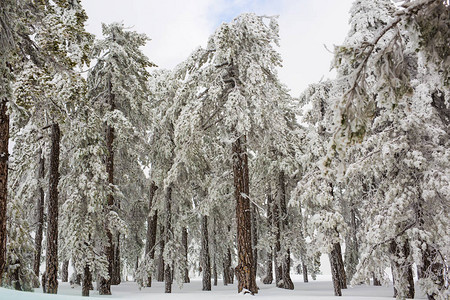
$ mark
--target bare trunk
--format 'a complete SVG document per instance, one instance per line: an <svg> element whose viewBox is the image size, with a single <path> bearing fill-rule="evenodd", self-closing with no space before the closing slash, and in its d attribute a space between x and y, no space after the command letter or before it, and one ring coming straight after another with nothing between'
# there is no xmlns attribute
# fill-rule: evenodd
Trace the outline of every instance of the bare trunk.
<svg viewBox="0 0 450 300"><path fill-rule="evenodd" d="M342 296L341 285L341 283L339 277L340 276L339 269L335 256L334 249L333 249L329 256L331 268L332 279L334 290L334 295L337 296Z"/></svg>
<svg viewBox="0 0 450 300"><path fill-rule="evenodd" d="M171 235L171 219L172 215L171 211L172 193L172 187L170 186L166 188L165 203L165 211L166 215L165 224L165 240L166 246L172 238ZM171 293L172 283L172 272L170 263L166 263L164 272L165 288L165 293Z"/></svg>
<svg viewBox="0 0 450 300"><path fill-rule="evenodd" d="M42 149L39 149L39 166L37 174L38 182L39 182L37 203L36 207L37 213L35 241L35 254L34 261L33 270L36 276L39 277L39 273L42 249L43 230L44 224L44 191L42 186L42 182L44 178L45 159L42 153ZM37 280L37 286L34 287L39 288L39 283Z"/></svg>
<svg viewBox="0 0 450 300"><path fill-rule="evenodd" d="M3 271L4 273L6 262L6 238L7 234L6 229L6 221L7 199L7 191L8 169L8 160L9 152L8 154L9 132L9 116L7 113L7 106L8 100L5 98L1 98L0 101L0 286L2 285Z"/></svg>
<svg viewBox="0 0 450 300"><path fill-rule="evenodd" d="M201 228L202 234L202 252L201 250L202 256L202 272L203 270L202 283L203 287L202 288L203 291L211 291L211 275L210 256L209 252L208 229L208 218L206 215L202 217L202 224Z"/></svg>
<svg viewBox="0 0 450 300"><path fill-rule="evenodd" d="M232 143L233 163L233 169L235 193L236 205L237 235L238 261L237 267L235 268L238 280L238 291L239 293L246 289L245 293L258 294L254 269L254 263L251 232L251 219L249 195L249 178L248 159L246 141L246 137L242 136Z"/></svg>
<svg viewBox="0 0 450 300"><path fill-rule="evenodd" d="M64 260L63 264L62 265L62 273L61 278L62 276L62 282L68 282L68 274L69 260Z"/></svg>
<svg viewBox="0 0 450 300"><path fill-rule="evenodd" d="M266 275L262 282L265 284L271 284L273 281L273 248L271 245L267 254L266 269ZM272 197L270 185L269 185L267 193L267 227L269 232L272 233L273 225L273 199Z"/></svg>
<svg viewBox="0 0 450 300"><path fill-rule="evenodd" d="M381 284L380 280L376 277L375 273L373 273L373 285L376 286L381 286Z"/></svg>
<svg viewBox="0 0 450 300"><path fill-rule="evenodd" d="M225 286L231 283L230 278L231 261L231 257L230 250L228 247L227 250L225 254L224 253L223 268L223 282Z"/></svg>
<svg viewBox="0 0 450 300"><path fill-rule="evenodd" d="M281 255L281 241L280 218L279 205L276 201L273 204L273 226L275 233L275 243L274 252L275 274L275 283L279 288L282 283L282 264L279 263L279 259Z"/></svg>
<svg viewBox="0 0 450 300"><path fill-rule="evenodd" d="M280 211L280 224L281 230L284 234L288 229L289 225L287 209L286 202L286 189L285 176L284 171L279 171L278 186L279 199ZM290 249L285 246L283 257L282 272L283 288L293 290L294 286L290 276Z"/></svg>
<svg viewBox="0 0 450 300"><path fill-rule="evenodd" d="M165 264L163 255L165 246L165 228L160 223L160 251L158 260L157 279L158 282L164 282Z"/></svg>
<svg viewBox="0 0 450 300"><path fill-rule="evenodd" d="M145 254L148 255L152 259L154 259L157 231L157 220L158 212L159 211L155 210L153 216L150 215L153 205L154 197L155 193L158 188L153 180L150 187L150 191L148 207L149 215L147 218L147 230L146 243ZM152 281L152 277L150 273L147 280L147 287L151 287Z"/></svg>
<svg viewBox="0 0 450 300"><path fill-rule="evenodd" d="M252 238L253 258L253 270L255 279L256 281L257 271L257 263L258 255L257 246L258 242L257 227L257 209L255 204L251 204L251 208L252 208L251 212L252 224L251 223L252 229Z"/></svg>
<svg viewBox="0 0 450 300"><path fill-rule="evenodd" d="M59 171L60 138L60 132L59 125L56 123L51 126L51 149L50 156L49 179L48 219L47 236L46 263L46 285L45 289L46 293L56 294L58 289L58 283L57 279L58 271L58 195Z"/></svg>
<svg viewBox="0 0 450 300"><path fill-rule="evenodd" d="M302 263L302 267L303 279L305 283L306 283L310 282L308 280L308 271L307 266L303 261Z"/></svg>
<svg viewBox="0 0 450 300"><path fill-rule="evenodd" d="M183 282L186 283L190 283L189 273L188 262L188 234L187 229L188 228L184 227L182 229L182 243L183 247L185 264L186 264L184 270L184 275Z"/></svg>
<svg viewBox="0 0 450 300"><path fill-rule="evenodd" d="M101 278L99 289L99 295L111 295L111 282L113 275L114 253L114 247L113 238L112 234L108 228L105 228L108 241L108 243L105 247L104 250L108 264L108 278ZM106 165L106 169L108 176L108 183L110 186L114 185L114 150L113 146L114 138L114 128L109 124L107 124L106 133L106 146L107 150ZM109 82L108 87L108 100L109 110L112 112L115 108L115 96L112 92L112 84L113 83ZM112 210L114 205L114 197L112 193L109 193L107 197L107 202L106 213Z"/></svg>
<svg viewBox="0 0 450 300"><path fill-rule="evenodd" d="M82 296L89 296L90 290L93 289L92 284L92 275L90 271L89 266L86 265L84 269L83 281L82 286Z"/></svg>
<svg viewBox="0 0 450 300"><path fill-rule="evenodd" d="M390 252L392 256L391 262L393 274L394 284L394 293L396 297L405 298L414 298L415 291L414 288L414 282L412 269L409 260L410 250L408 241L400 242L399 245L396 241L392 241L390 245Z"/></svg>
<svg viewBox="0 0 450 300"><path fill-rule="evenodd" d="M335 243L334 245L336 252L336 258L339 270L339 274L340 274L339 278L341 287L341 289L347 289L347 284L346 275L344 267L344 263L343 261L341 247L340 243Z"/></svg>
<svg viewBox="0 0 450 300"><path fill-rule="evenodd" d="M351 280L356 272L356 268L358 264L359 258L359 253L357 237L357 224L355 208L351 206L350 213L350 231L345 240L346 244L345 251L345 267L347 278L346 276L347 282Z"/></svg>
<svg viewBox="0 0 450 300"><path fill-rule="evenodd" d="M114 249L113 262L113 268L112 273L113 275L111 281L111 285L117 285L121 283L121 272L120 251L120 233L117 233L115 237Z"/></svg>
<svg viewBox="0 0 450 300"><path fill-rule="evenodd" d="M218 219L214 218L214 222L213 241L213 283L214 281L213 285L217 287L218 279L217 264L216 255L218 247L217 246L217 238L216 240L217 232L216 230L217 226L217 220Z"/></svg>

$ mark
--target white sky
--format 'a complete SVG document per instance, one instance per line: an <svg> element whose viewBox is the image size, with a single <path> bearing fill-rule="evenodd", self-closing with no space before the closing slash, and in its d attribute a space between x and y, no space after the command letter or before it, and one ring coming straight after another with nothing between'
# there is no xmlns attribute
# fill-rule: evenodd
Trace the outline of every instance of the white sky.
<svg viewBox="0 0 450 300"><path fill-rule="evenodd" d="M254 12L260 15L279 15L281 46L279 50L283 59L283 67L279 72L279 77L291 90L291 95L297 98L309 83L318 82L321 78L334 77L329 72L332 55L325 49L324 44L330 50L343 41L348 31L349 10L353 0L126 0L86 0L82 3L89 17L87 24L87 29L101 38L101 23L123 22L126 27L130 27L137 32L146 33L151 39L143 50L149 59L160 67L170 69L187 58L192 51L199 46L205 47L208 38L222 22L228 22L241 13L248 12Z"/></svg>

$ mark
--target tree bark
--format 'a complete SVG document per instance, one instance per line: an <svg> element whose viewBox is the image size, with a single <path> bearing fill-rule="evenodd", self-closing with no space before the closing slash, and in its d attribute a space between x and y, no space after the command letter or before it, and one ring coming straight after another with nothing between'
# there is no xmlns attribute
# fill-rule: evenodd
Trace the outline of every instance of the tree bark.
<svg viewBox="0 0 450 300"><path fill-rule="evenodd" d="M242 136L232 143L233 162L233 169L236 205L237 234L238 264L235 269L238 280L238 291L239 293L246 289L245 293L249 293L254 294L258 293L254 269L251 229L251 219L249 195L249 179L248 156L246 146L246 137Z"/></svg>
<svg viewBox="0 0 450 300"><path fill-rule="evenodd" d="M302 270L304 283L308 283L308 271L307 266L303 261L302 264Z"/></svg>
<svg viewBox="0 0 450 300"><path fill-rule="evenodd" d="M89 296L90 290L93 289L92 284L92 275L91 273L88 265L86 265L84 269L84 272L82 286L82 296Z"/></svg>
<svg viewBox="0 0 450 300"><path fill-rule="evenodd" d="M69 260L64 260L63 264L62 265L62 276L61 274L62 280L60 281L64 282L68 282L68 274Z"/></svg>
<svg viewBox="0 0 450 300"><path fill-rule="evenodd" d="M216 235L217 237L217 218L214 218L214 222L213 239L213 285L216 286L217 286L218 281L217 262L217 253L218 251Z"/></svg>
<svg viewBox="0 0 450 300"><path fill-rule="evenodd" d="M161 223L160 226L160 251L158 261L157 280L159 282L164 282L165 265L163 253L164 253L165 243L165 229L163 225Z"/></svg>
<svg viewBox="0 0 450 300"><path fill-rule="evenodd" d="M339 267L336 260L334 251L335 251L334 247L333 249L329 255L330 263L331 267L332 279L334 290L334 295L337 296L342 296L341 285L340 279L339 278L340 274L339 271Z"/></svg>
<svg viewBox="0 0 450 300"><path fill-rule="evenodd" d="M394 293L396 297L405 298L414 298L415 291L414 288L414 282L412 269L411 264L409 261L410 250L408 241L403 241L399 243L393 240L390 244L390 252L392 256L391 262L393 274L394 284Z"/></svg>
<svg viewBox="0 0 450 300"><path fill-rule="evenodd" d="M109 228L105 228L108 241L107 245L104 249L108 263L108 278L102 278L100 283L99 292L100 295L111 295L111 282L113 275L114 253L114 246L112 233L110 232ZM109 124L107 124L106 133L106 146L107 150L106 163L106 171L108 175L108 183L111 188L114 184L114 150L113 146L114 138L114 128ZM108 85L108 98L107 102L109 106L109 110L113 112L115 108L115 96L112 91L112 84L109 80ZM114 197L112 192L107 195L107 202L106 213L112 210L114 205Z"/></svg>
<svg viewBox="0 0 450 300"><path fill-rule="evenodd" d="M185 266L184 271L184 275L183 282L186 283L190 283L189 273L188 262L188 234L187 229L188 228L184 227L182 229L182 242L184 254Z"/></svg>
<svg viewBox="0 0 450 300"><path fill-rule="evenodd" d="M357 237L356 232L357 234L357 224L355 208L351 206L350 213L350 231L346 238L345 243L346 244L345 251L345 267L347 278L346 276L347 282L351 280L356 272L356 267L358 263L359 259L359 253Z"/></svg>
<svg viewBox="0 0 450 300"><path fill-rule="evenodd" d="M224 253L223 264L223 282L226 287L230 283L230 278L231 260L231 255L230 250L228 247L226 253Z"/></svg>
<svg viewBox="0 0 450 300"><path fill-rule="evenodd" d="M376 277L375 273L371 274L373 275L373 285L376 286L381 286L381 284L380 280Z"/></svg>
<svg viewBox="0 0 450 300"><path fill-rule="evenodd" d="M279 202L278 204L277 201L273 203L273 226L275 233L275 243L274 252L275 274L275 283L277 287L281 287L282 281L282 264L279 263L279 259L281 255L281 236L280 221Z"/></svg>
<svg viewBox="0 0 450 300"><path fill-rule="evenodd" d="M262 282L265 284L271 284L273 281L273 248L271 245L267 254L266 269L266 275ZM272 197L270 185L268 186L267 197L267 226L269 233L272 233L273 225L273 199Z"/></svg>
<svg viewBox="0 0 450 300"><path fill-rule="evenodd" d="M120 233L116 233L116 240L114 244L113 266L112 274L113 274L111 281L111 285L117 285L121 283L121 271L120 250Z"/></svg>
<svg viewBox="0 0 450 300"><path fill-rule="evenodd" d="M280 224L281 230L284 234L288 229L289 225L287 209L286 200L286 189L285 176L284 171L280 171L278 181L279 196L280 214ZM288 247L284 247L285 253L283 254L282 275L283 284L282 287L286 289L290 289L290 290L294 289L294 286L290 276L290 250Z"/></svg>
<svg viewBox="0 0 450 300"><path fill-rule="evenodd" d="M170 186L166 188L165 205L165 211L166 215L165 224L165 244L167 245L172 238L171 235L171 220L172 214L171 210L172 194L172 187ZM165 266L164 274L165 286L165 293L171 293L172 283L172 274L171 265L168 261Z"/></svg>
<svg viewBox="0 0 450 300"><path fill-rule="evenodd" d="M335 255L337 263L339 270L339 279L341 287L341 289L347 289L347 283L346 276L343 259L342 256L341 246L340 243L335 243L334 246L336 253L335 251Z"/></svg>
<svg viewBox="0 0 450 300"><path fill-rule="evenodd" d="M153 180L151 183L150 190L148 208L149 214L147 218L147 228L146 245L145 252L146 256L148 255L153 261L154 257L155 250L157 231L157 220L158 212L159 211L155 210L153 216L150 215L153 205L154 197L155 193L158 188ZM151 287L152 277L150 273L147 280L147 287Z"/></svg>
<svg viewBox="0 0 450 300"><path fill-rule="evenodd" d="M258 242L257 227L257 210L256 205L252 203L251 206L251 216L252 224L251 222L252 230L252 238L253 258L253 270L255 279L256 281L257 271L257 263L258 255L257 246Z"/></svg>
<svg viewBox="0 0 450 300"><path fill-rule="evenodd" d="M50 156L49 179L48 219L47 238L46 261L46 287L45 289L46 293L56 294L58 289L58 283L57 279L58 271L58 198L59 168L60 140L60 131L58 123L54 123L51 127L51 149Z"/></svg>
<svg viewBox="0 0 450 300"><path fill-rule="evenodd" d="M208 229L208 218L205 214L202 218L201 228L202 234L202 272L203 270L202 279L202 290L205 291L211 291L211 275L210 256L209 252Z"/></svg>
<svg viewBox="0 0 450 300"><path fill-rule="evenodd" d="M6 238L7 234L6 227L7 194L8 166L8 159L9 155L8 151L9 135L9 116L7 112L7 106L8 100L5 98L1 98L0 101L0 287L2 284L3 273L6 265Z"/></svg>
<svg viewBox="0 0 450 300"><path fill-rule="evenodd" d="M45 164L45 159L42 153L42 149L39 149L39 166L37 174L38 182L38 194L36 207L37 215L36 229L35 240L35 252L33 270L36 276L39 278L41 257L42 249L43 229L44 225L44 199L45 201L44 190L42 184L44 178ZM35 288L39 288L39 280L36 285Z"/></svg>

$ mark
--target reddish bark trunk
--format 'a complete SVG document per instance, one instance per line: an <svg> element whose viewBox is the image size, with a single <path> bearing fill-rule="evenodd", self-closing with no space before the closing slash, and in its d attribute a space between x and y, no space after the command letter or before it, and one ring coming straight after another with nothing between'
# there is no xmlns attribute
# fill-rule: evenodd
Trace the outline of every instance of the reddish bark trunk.
<svg viewBox="0 0 450 300"><path fill-rule="evenodd" d="M58 271L58 195L59 171L60 138L60 132L59 125L56 123L51 126L51 149L50 156L49 179L48 217L47 238L46 261L46 269L45 292L47 293L56 294L58 289L58 283L57 279Z"/></svg>
<svg viewBox="0 0 450 300"><path fill-rule="evenodd" d="M251 229L251 219L249 195L249 179L248 158L246 146L246 137L242 136L232 143L233 163L233 169L236 205L237 234L238 264L235 270L238 280L238 292L240 293L245 289L247 293L255 294L258 292L255 275L254 268Z"/></svg>

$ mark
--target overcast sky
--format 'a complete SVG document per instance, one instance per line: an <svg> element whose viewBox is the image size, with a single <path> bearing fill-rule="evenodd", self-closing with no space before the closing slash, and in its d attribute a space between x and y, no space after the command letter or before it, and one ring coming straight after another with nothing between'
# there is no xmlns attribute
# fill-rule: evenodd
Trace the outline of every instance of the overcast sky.
<svg viewBox="0 0 450 300"><path fill-rule="evenodd" d="M324 44L329 50L333 50L333 45L341 44L348 30L349 9L353 0L126 0L87 0L82 3L89 17L87 24L87 29L101 38L101 23L123 22L126 27L131 27L136 31L147 34L151 40L144 49L146 55L161 68L171 69L186 58L193 50L199 46L205 47L208 38L222 22L228 22L241 13L248 12L253 12L260 15L279 15L281 46L279 50L283 58L283 67L279 72L279 77L291 90L291 95L297 98L309 83L317 82L322 78L334 77L329 72L332 55L325 49Z"/></svg>

